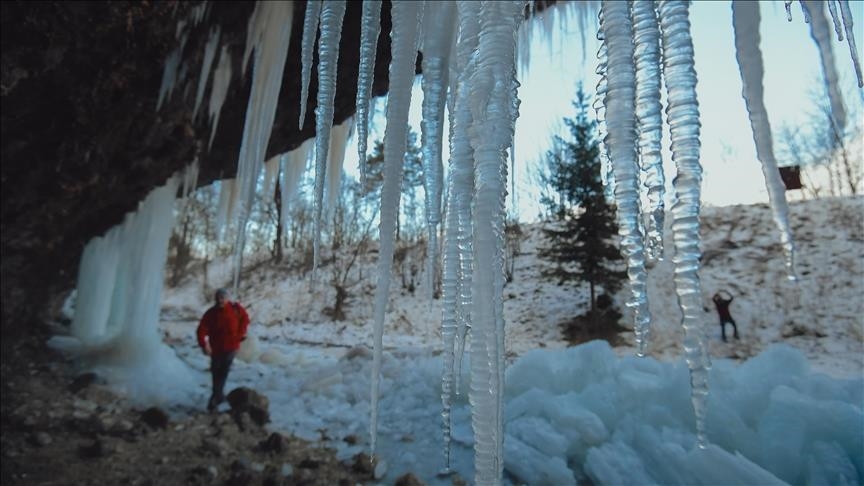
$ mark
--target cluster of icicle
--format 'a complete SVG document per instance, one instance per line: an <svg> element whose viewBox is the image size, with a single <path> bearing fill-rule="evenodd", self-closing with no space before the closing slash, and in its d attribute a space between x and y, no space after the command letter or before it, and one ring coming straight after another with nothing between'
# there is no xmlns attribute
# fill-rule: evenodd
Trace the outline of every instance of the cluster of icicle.
<svg viewBox="0 0 864 486"><path fill-rule="evenodd" d="M601 5L599 38L601 42L598 72L601 76L597 91L604 157L611 171L610 181L614 178L614 191L622 249L626 259L631 292L627 305L634 309L637 354L644 355L648 341L650 322L646 288L646 262L658 261L663 255L663 176L660 149L662 123L660 95L661 65L667 91L667 123L670 128L672 144L672 158L677 170L674 186L677 202L672 206L674 251L675 286L683 316L686 360L690 370L698 445L705 447L707 441L703 427L708 388L707 373L710 364L705 333L700 321L702 295L698 275L700 251L699 223L701 174L699 159L699 117L688 1L642 1L630 2L603 1ZM647 207L641 207L640 183L647 196Z"/></svg>
<svg viewBox="0 0 864 486"><path fill-rule="evenodd" d="M174 205L177 191L182 181L183 197L187 196L197 183L198 164L196 160L180 175L174 175L162 186L153 190L139 205L137 210L126 215L122 224L115 226L103 236L91 239L84 248L79 266L77 282L76 310L70 330L74 343L56 337L50 342L60 348L83 354L99 353L103 360L108 359L113 365L132 366L148 362L162 343L158 331L159 313L164 274L152 270L164 268L167 256L169 239L174 222Z"/></svg>
<svg viewBox="0 0 864 486"><path fill-rule="evenodd" d="M502 309L504 200L506 193L507 149L512 147L513 129L518 110L516 73L517 35L527 1L392 2L390 92L386 112L379 259L373 323L373 357L370 434L373 452L376 448L384 315L388 298L412 85L418 48L423 52L423 108L422 141L431 269L437 264L438 230L446 203L442 249L442 332L445 350L442 395L446 465L449 469L450 413L453 394L458 392L462 356L470 330L472 359L470 399L475 440L476 483L485 485L502 482L504 335ZM651 322L646 293L646 269L663 257L664 185L660 147L662 124L660 89L665 80L667 124L671 132L675 203L671 206L676 290L683 316L686 360L690 369L698 444L706 446L704 426L709 361L701 314L699 213L700 209L699 116L688 1L603 1L600 14L598 108L603 144L604 181L613 187L632 292L628 304L634 309L638 354L645 355ZM315 112L317 140L264 163L291 32L293 3L259 1L250 20L243 67L254 51L253 79L236 179L222 181L218 217L220 229L226 220L237 220L237 260L242 253L245 224L262 165L266 167L264 188L268 193L279 170L284 219L305 168L315 154L315 265L319 260L325 186L331 208L337 192L345 141L351 132L350 123L332 128L340 36L347 2L311 0L306 3L301 50L300 127L304 125L316 37L318 41L318 88ZM790 277L794 275L794 250L788 228L784 198L771 148L770 129L761 98L762 64L758 44L758 4L733 2L737 53L757 147L786 253ZM382 7L379 0L363 1L359 71L356 101L360 171L364 180L370 102ZM820 2L800 2L820 51L835 123L842 129L847 119L838 93L827 24ZM199 22L207 9L199 8L177 26L178 48L169 55L157 104L161 106L189 69L180 62L187 35L185 25ZM223 45L210 93L211 144L231 75L229 51ZM195 101L197 115L219 42L219 27L210 30ZM861 86L848 1L839 1L839 9ZM445 106L449 113L450 134L447 188L444 192L442 149ZM828 2L838 37L843 38L835 4ZM647 206L639 204L643 192Z"/></svg>

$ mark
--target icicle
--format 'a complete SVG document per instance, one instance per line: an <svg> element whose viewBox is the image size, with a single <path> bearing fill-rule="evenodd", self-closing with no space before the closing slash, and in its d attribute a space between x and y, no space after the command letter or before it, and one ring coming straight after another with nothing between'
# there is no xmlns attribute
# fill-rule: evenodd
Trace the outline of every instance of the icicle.
<svg viewBox="0 0 864 486"><path fill-rule="evenodd" d="M472 267L471 235L473 231L470 216L470 204L473 192L473 153L467 131L471 123L471 113L468 108L467 71L466 67L478 44L480 3L476 2L459 2L457 6L460 35L456 46L455 67L451 72L450 98L453 103L449 110L450 125L449 136L450 151L446 216L444 224L443 262L442 269L442 337L444 345L444 366L442 374L442 413L444 442L445 470L450 468L451 411L454 387L459 394L462 357L470 314Z"/></svg>
<svg viewBox="0 0 864 486"><path fill-rule="evenodd" d="M456 298L457 349L455 356L455 392L460 393L462 364L467 336L471 327L473 298L472 289L474 263L473 256L473 221L471 215L471 208L474 190L474 151L471 146L468 132L474 120L470 108L469 78L475 67L474 53L478 47L480 31L480 2L457 2L460 26L460 38L457 45L457 65L459 74L456 87L456 96L450 133L451 158L450 193L455 199L455 236L459 254L458 291Z"/></svg>
<svg viewBox="0 0 864 486"><path fill-rule="evenodd" d="M374 71L380 27L381 0L365 0L362 5L361 34L356 103L358 138L358 156L361 186L366 187L366 156L369 120L369 107L374 77Z"/></svg>
<svg viewBox="0 0 864 486"><path fill-rule="evenodd" d="M785 0L784 4L786 13L787 15L787 21L791 22L792 21L792 17L791 6L794 0Z"/></svg>
<svg viewBox="0 0 864 486"><path fill-rule="evenodd" d="M606 43L608 59L606 75L608 82L605 98L607 135L604 140L606 151L610 158L616 183L614 193L617 206L617 216L622 249L627 262L627 272L630 280L631 296L626 305L634 309L634 328L636 335L638 356L644 355L650 323L650 314L648 309L643 235L640 226L639 174L636 156L636 116L634 104L636 83L632 37L633 33L627 2L603 1L602 6L603 15L600 26Z"/></svg>
<svg viewBox="0 0 864 486"><path fill-rule="evenodd" d="M185 199L194 191L197 185L199 170L199 161L197 157L191 162L183 172L182 191L182 197Z"/></svg>
<svg viewBox="0 0 864 486"><path fill-rule="evenodd" d="M346 5L345 0L333 0L323 4L320 19L320 29L317 104L315 111L316 119L316 159L313 237L313 279L320 261L320 245L322 228L323 200L331 128L333 123L334 103L336 91L336 79L341 31Z"/></svg>
<svg viewBox="0 0 864 486"><path fill-rule="evenodd" d="M352 118L349 118L339 125L333 127L332 134L330 141L328 163L326 171L327 177L327 186L326 190L327 198L327 208L328 214L332 217L334 211L338 202L345 154L348 141L352 134L354 125Z"/></svg>
<svg viewBox="0 0 864 486"><path fill-rule="evenodd" d="M844 37L843 36L843 29L840 17L839 17L835 3L835 0L827 0L826 4L827 3L834 27L835 32L839 41L842 42Z"/></svg>
<svg viewBox="0 0 864 486"><path fill-rule="evenodd" d="M239 277L245 240L245 230L252 205L260 171L265 158L274 120L290 38L293 13L293 3L273 1L258 3L250 21L254 21L246 41L253 41L254 59L252 86L247 107L239 157L236 182L239 192L239 218L235 245L234 272L233 286L235 294L239 284Z"/></svg>
<svg viewBox="0 0 864 486"><path fill-rule="evenodd" d="M473 221L474 259L477 270L473 279L471 384L469 398L472 405L472 423L475 439L475 484L501 484L503 473L503 409L504 351L503 287L504 283L504 227L507 169L507 154L518 113L517 83L515 77L516 36L526 3L522 1L482 2L481 9L481 24L476 67L470 75L469 105L474 119L469 134L475 158Z"/></svg>
<svg viewBox="0 0 864 486"><path fill-rule="evenodd" d="M160 88L157 101L156 110L160 109L163 103L169 99L172 92L173 92L178 75L178 71L182 49L182 47L178 47L169 54L166 59Z"/></svg>
<svg viewBox="0 0 864 486"><path fill-rule="evenodd" d="M227 179L219 181L219 198L217 208L216 217L215 232L217 239L221 240L225 224L229 220L230 208L229 209L233 182L233 180Z"/></svg>
<svg viewBox="0 0 864 486"><path fill-rule="evenodd" d="M835 65L833 50L831 40L830 28L821 2L809 1L804 3L811 16L810 30L811 36L819 48L820 58L823 74L823 80L830 103L832 124L841 138L845 132L847 117L841 93L839 89L839 80Z"/></svg>
<svg viewBox="0 0 864 486"><path fill-rule="evenodd" d="M799 0L799 3L801 7L804 18L804 22L809 24L811 20L810 15L807 9L804 4L805 0Z"/></svg>
<svg viewBox="0 0 864 486"><path fill-rule="evenodd" d="M851 10L849 6L848 0L840 0L839 3L841 16L846 33L847 42L849 46L854 68L858 82L858 87L860 88L864 87L864 78L862 78L862 72L855 40L854 36L853 21Z"/></svg>
<svg viewBox="0 0 864 486"><path fill-rule="evenodd" d="M384 143L384 178L381 195L380 232L380 246L377 270L377 284L374 306L373 339L373 362L371 384L370 434L372 455L376 452L377 438L378 406L382 355L384 315L389 295L391 269L394 250L395 223L398 212L402 180L404 155L407 147L407 126L423 6L423 2L394 2L391 11L393 28L391 34L392 57L389 70L390 90L387 107Z"/></svg>
<svg viewBox="0 0 864 486"><path fill-rule="evenodd" d="M227 45L224 45L221 51L219 63L213 77L213 81L211 89L208 113L210 118L211 126L211 131L208 145L208 149L212 146L217 130L222 106L226 97L232 74L231 69L231 58Z"/></svg>
<svg viewBox="0 0 864 486"><path fill-rule="evenodd" d="M608 51L606 41L604 36L602 30L598 30L597 38L600 42L597 54L598 64L595 71L599 78L596 88L595 100L593 104L597 120L598 134L600 140L604 140L607 136L606 113L606 108L604 102L608 85L607 75L608 57ZM598 146L601 165L601 180L604 186L604 191L609 198L614 193L614 177L610 159L604 143ZM601 10L598 15L601 24L603 21L603 11Z"/></svg>
<svg viewBox="0 0 864 486"><path fill-rule="evenodd" d="M423 158L423 179L425 194L427 231L428 235L427 292L430 302L433 292L435 276L438 266L438 228L441 218L441 212L443 177L442 152L444 116L449 78L449 60L456 23L456 3L449 1L427 3L424 17L427 24L436 28L425 29L423 39L422 84L423 94L421 133L421 139Z"/></svg>
<svg viewBox="0 0 864 486"><path fill-rule="evenodd" d="M283 227L287 227L288 216L291 206L297 197L301 179L306 169L314 143L313 139L308 139L299 147L287 154L283 154L281 158L282 170L282 177L280 187L281 192L282 218Z"/></svg>
<svg viewBox="0 0 864 486"><path fill-rule="evenodd" d="M196 117L199 109L202 103L204 94L212 65L214 60L219 41L221 31L219 25L211 30L205 49L204 57L198 83L193 114L193 121Z"/></svg>
<svg viewBox="0 0 864 486"><path fill-rule="evenodd" d="M645 229L647 261L652 263L663 259L663 242L665 182L662 165L661 145L662 133L662 123L660 94L661 80L660 39L659 24L653 0L637 0L632 3L633 32L636 75L636 115L638 122L639 146L639 154L643 179L648 201L647 222ZM637 343L642 341L641 346L643 354L648 328L637 332Z"/></svg>
<svg viewBox="0 0 864 486"><path fill-rule="evenodd" d="M306 4L301 51L301 86L300 109L298 126L301 131L304 125L313 58L313 51L317 34L322 6L322 0L309 0Z"/></svg>
<svg viewBox="0 0 864 486"><path fill-rule="evenodd" d="M85 247L80 261L76 289L76 303L74 317L70 327L70 334L77 338L85 345L93 345L105 338L111 304L111 297L116 278L118 259L118 247L117 240L119 233L119 228L114 228L104 237L97 237L90 240Z"/></svg>
<svg viewBox="0 0 864 486"><path fill-rule="evenodd" d="M697 444L702 448L707 447L705 424L708 389L708 371L710 363L704 326L701 321L703 315L701 286L698 274L701 256L699 227L702 169L699 161L700 139L700 127L698 103L696 96L696 78L689 18L689 1L659 1L658 10L661 23L664 75L668 104L666 108L667 122L670 128L672 158L678 173L673 182L676 200L671 209L673 220L672 226L675 249L673 260L675 288L683 318L685 358L690 372L691 395L696 421Z"/></svg>
<svg viewBox="0 0 864 486"><path fill-rule="evenodd" d="M785 190L774 155L770 124L763 100L763 84L764 69L761 51L759 47L760 39L759 33L760 15L758 3L749 3L735 2L733 6L733 23L735 36L736 54L743 85L743 93L752 128L758 158L761 162L775 222L780 232L785 255L787 276L791 280L796 280L795 263L795 248L788 220L788 209L785 197Z"/></svg>
<svg viewBox="0 0 864 486"><path fill-rule="evenodd" d="M261 199L266 201L273 197L275 190L275 184L280 162L281 154L273 157L264 164L264 176L260 194Z"/></svg>

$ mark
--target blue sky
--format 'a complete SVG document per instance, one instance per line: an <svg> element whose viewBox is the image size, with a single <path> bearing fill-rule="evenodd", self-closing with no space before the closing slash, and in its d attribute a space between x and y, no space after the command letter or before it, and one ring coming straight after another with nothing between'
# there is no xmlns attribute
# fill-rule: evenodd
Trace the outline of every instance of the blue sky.
<svg viewBox="0 0 864 486"><path fill-rule="evenodd" d="M707 205L749 204L768 200L760 164L756 158L752 134L741 94L741 81L735 56L730 2L698 1L691 5L691 18L702 128L703 202ZM580 80L589 92L596 86L596 22L593 15L585 33L580 30L578 14L568 18L563 28L555 28L548 40L536 37L531 45L531 68L519 76L520 117L516 125L516 201L521 219L532 219L538 215L538 191L533 182L536 163L549 146L552 135L562 131L562 118L574 114L570 103ZM765 103L774 133L783 125L802 123L812 108L811 91L821 89L822 77L818 52L797 2L793 6L793 21L788 23L782 1L762 2L761 46L765 67ZM861 104L861 91L856 87L848 43L833 42L835 59L844 94L854 93L860 96L846 100L846 104ZM855 20L855 34L860 58L864 59L864 2L850 2ZM414 89L411 122L419 133L421 93L418 82ZM347 150L346 171L356 174L356 142L352 142ZM384 136L383 115L370 132L370 141ZM667 183L671 184L674 168L667 154L666 161ZM583 59L583 34L587 43ZM775 155L779 145L775 139ZM671 196L671 186L667 192L667 198Z"/></svg>

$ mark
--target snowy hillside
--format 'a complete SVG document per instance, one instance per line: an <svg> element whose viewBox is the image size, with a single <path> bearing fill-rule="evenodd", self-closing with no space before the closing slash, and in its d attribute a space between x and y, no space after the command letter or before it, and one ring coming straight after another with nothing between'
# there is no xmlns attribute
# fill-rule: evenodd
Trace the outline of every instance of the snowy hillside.
<svg viewBox="0 0 864 486"><path fill-rule="evenodd" d="M702 277L707 331L713 358L706 421L708 448L695 447L689 376L682 358L678 313L668 262L652 269L649 288L655 328L648 359L635 358L630 331L619 334L615 348L600 340L568 348L558 325L587 310L587 289L559 286L542 278L536 252L541 228L530 227L516 263L514 281L505 287L508 362L505 392L505 480L511 484L573 484L587 480L595 484L781 484L859 484L864 476L864 364L864 226L864 198L802 202L792 205L792 221L799 249L797 288L786 279L776 230L766 206L705 208L703 222L704 255ZM231 374L228 387L250 386L268 395L271 405L272 428L333 447L344 462L369 449L370 338L367 322L371 313L372 285L359 283L345 321L330 321L323 310L334 302L332 289L303 280L267 263L245 278L240 300L249 305L254 324ZM451 475L442 475L441 386L440 301L428 302L421 284L414 295L395 283L386 327L376 476L387 484L409 471L428 484L442 485L473 477L473 438L469 403L464 393L456 398L452 410ZM209 393L208 361L195 344L194 330L198 316L209 304L199 276L165 294L161 325L167 341L192 372L198 388L163 383L163 393L176 411L201 410ZM739 324L740 340L722 343L710 297L718 289L733 293L732 314ZM228 263L210 274L210 282L224 284L231 277ZM470 384L468 353L461 375L463 393ZM371 275L375 257L366 256L362 275Z"/></svg>
<svg viewBox="0 0 864 486"><path fill-rule="evenodd" d="M751 358L772 343L784 343L800 349L815 368L835 376L861 376L864 363L864 198L822 199L791 204L791 221L798 250L797 267L799 278L797 286L786 279L778 233L767 205L704 208L702 222L703 256L701 273L706 324L713 356L734 359ZM371 345L368 322L371 318L375 255L365 255L360 265L365 280L353 288L346 321L332 321L323 311L334 302L334 290L326 284L328 267L321 270L322 281L317 284L270 264L263 264L243 281L239 298L249 309L254 323L268 327L290 342L342 346ZM539 225L527 226L512 281L504 290L508 356L512 359L532 349L567 347L558 325L586 311L588 304L587 286L558 285L543 278L539 272L545 263L537 259L537 246L543 244ZM385 347L407 346L440 350L440 300L428 300L423 274L417 276L418 287L413 294L394 282L385 330ZM653 324L650 355L663 359L680 358L682 334L672 279L672 267L667 249L667 259L649 272L649 292ZM174 335L175 321L195 321L209 304L210 295L203 292L201 275L188 279L181 288L164 290L162 324ZM724 289L736 297L730 308L739 328L741 339L722 343L711 294ZM212 264L208 280L212 287L230 282L230 260ZM633 333L621 333L621 341L633 344ZM615 300L623 309L625 288ZM623 326L630 327L629 316L624 308ZM633 353L631 348L619 346L619 354ZM417 266L423 267L422 255L415 255Z"/></svg>

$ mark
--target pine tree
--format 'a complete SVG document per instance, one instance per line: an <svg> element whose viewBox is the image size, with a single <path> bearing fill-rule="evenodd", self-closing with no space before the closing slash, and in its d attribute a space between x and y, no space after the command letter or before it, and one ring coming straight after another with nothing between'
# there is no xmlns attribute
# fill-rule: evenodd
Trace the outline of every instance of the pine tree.
<svg viewBox="0 0 864 486"><path fill-rule="evenodd" d="M627 274L621 267L622 257L613 239L618 230L615 220L615 210L606 199L602 182L599 143L596 137L596 121L589 118L587 98L580 85L573 104L576 110L576 117L563 119L571 134L568 141L557 135L553 141L553 149L547 152L539 177L548 192L540 199L548 210L552 221L543 231L549 245L540 249L540 256L555 263L556 267L545 270L544 276L558 278L560 285L569 280L587 281L590 287L591 305L591 316L596 314L596 287L601 286L608 294L616 291Z"/></svg>

